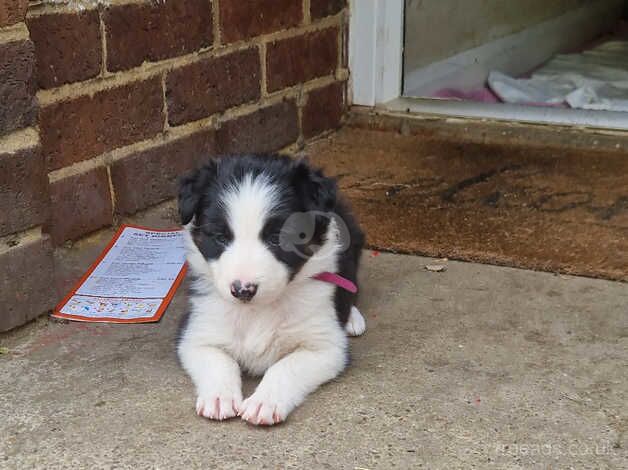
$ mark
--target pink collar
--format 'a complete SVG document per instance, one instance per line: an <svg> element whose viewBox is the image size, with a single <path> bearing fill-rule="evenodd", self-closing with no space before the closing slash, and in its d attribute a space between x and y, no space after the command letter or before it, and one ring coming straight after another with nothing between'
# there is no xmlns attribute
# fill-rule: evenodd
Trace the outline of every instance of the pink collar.
<svg viewBox="0 0 628 470"><path fill-rule="evenodd" d="M338 274L329 272L321 272L312 277L314 279L329 283L334 284L354 294L358 292L358 289L355 283L343 277Z"/></svg>

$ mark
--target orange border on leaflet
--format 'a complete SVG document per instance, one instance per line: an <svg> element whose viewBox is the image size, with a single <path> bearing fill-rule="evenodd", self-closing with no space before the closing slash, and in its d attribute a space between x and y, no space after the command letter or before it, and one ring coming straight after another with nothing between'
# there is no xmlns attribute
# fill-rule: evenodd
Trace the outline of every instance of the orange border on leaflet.
<svg viewBox="0 0 628 470"><path fill-rule="evenodd" d="M123 224L119 228L115 235L98 257L76 284L73 288L54 309L51 315L56 318L62 318L72 320L88 322L113 323L143 323L156 322L160 320L178 289L185 276L187 269L187 263L184 263L174 282L156 312L154 316L150 317L130 319L125 319L106 317L87 317L78 315L62 313L61 310L87 279L102 261L126 228L132 228L156 232L171 232L182 231L182 229L154 229L131 224Z"/></svg>

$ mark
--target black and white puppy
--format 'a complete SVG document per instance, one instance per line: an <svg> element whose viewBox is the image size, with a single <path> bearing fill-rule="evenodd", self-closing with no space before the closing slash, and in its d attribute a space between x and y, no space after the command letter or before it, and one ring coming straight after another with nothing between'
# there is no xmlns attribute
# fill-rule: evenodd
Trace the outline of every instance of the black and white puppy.
<svg viewBox="0 0 628 470"><path fill-rule="evenodd" d="M214 160L181 180L179 198L179 210L186 237L188 263L192 279L189 312L182 324L178 349L180 361L193 380L197 393L196 412L209 419L223 420L238 415L254 425L271 425L284 421L292 410L320 385L336 377L346 367L348 355L348 335L361 335L365 330L365 320L355 306L358 262L365 237L345 204L339 199L335 182L304 162L277 155L227 157ZM243 401L240 370L263 377L254 393Z"/></svg>

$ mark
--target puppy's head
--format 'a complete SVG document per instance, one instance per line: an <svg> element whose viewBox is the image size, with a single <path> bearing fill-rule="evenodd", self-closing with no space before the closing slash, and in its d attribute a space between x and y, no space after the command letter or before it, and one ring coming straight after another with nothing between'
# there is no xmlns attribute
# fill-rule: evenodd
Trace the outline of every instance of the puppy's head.
<svg viewBox="0 0 628 470"><path fill-rule="evenodd" d="M237 303L270 303L279 298L290 282L308 260L325 241L330 218L323 215L333 210L336 202L336 186L334 180L324 177L320 171L313 170L304 161L295 161L283 156L240 156L214 160L180 180L179 209L182 223L190 233L194 251L189 258L193 271L209 273L215 288L227 300Z"/></svg>

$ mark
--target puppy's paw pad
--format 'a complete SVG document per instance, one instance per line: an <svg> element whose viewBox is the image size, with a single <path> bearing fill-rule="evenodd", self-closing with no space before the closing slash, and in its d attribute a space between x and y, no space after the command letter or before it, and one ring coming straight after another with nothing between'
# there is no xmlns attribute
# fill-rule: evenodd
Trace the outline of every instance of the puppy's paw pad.
<svg viewBox="0 0 628 470"><path fill-rule="evenodd" d="M263 400L256 398L254 394L243 402L240 414L241 418L251 424L256 425L269 426L278 424L284 421L288 414L281 405L270 400Z"/></svg>
<svg viewBox="0 0 628 470"><path fill-rule="evenodd" d="M363 334L366 330L366 322L364 318L356 306L352 306L349 318L345 326L346 333L350 336L359 336Z"/></svg>
<svg viewBox="0 0 628 470"><path fill-rule="evenodd" d="M196 411L198 415L209 419L222 421L237 416L241 402L240 398L224 395L210 394L205 396L198 396L196 403Z"/></svg>

